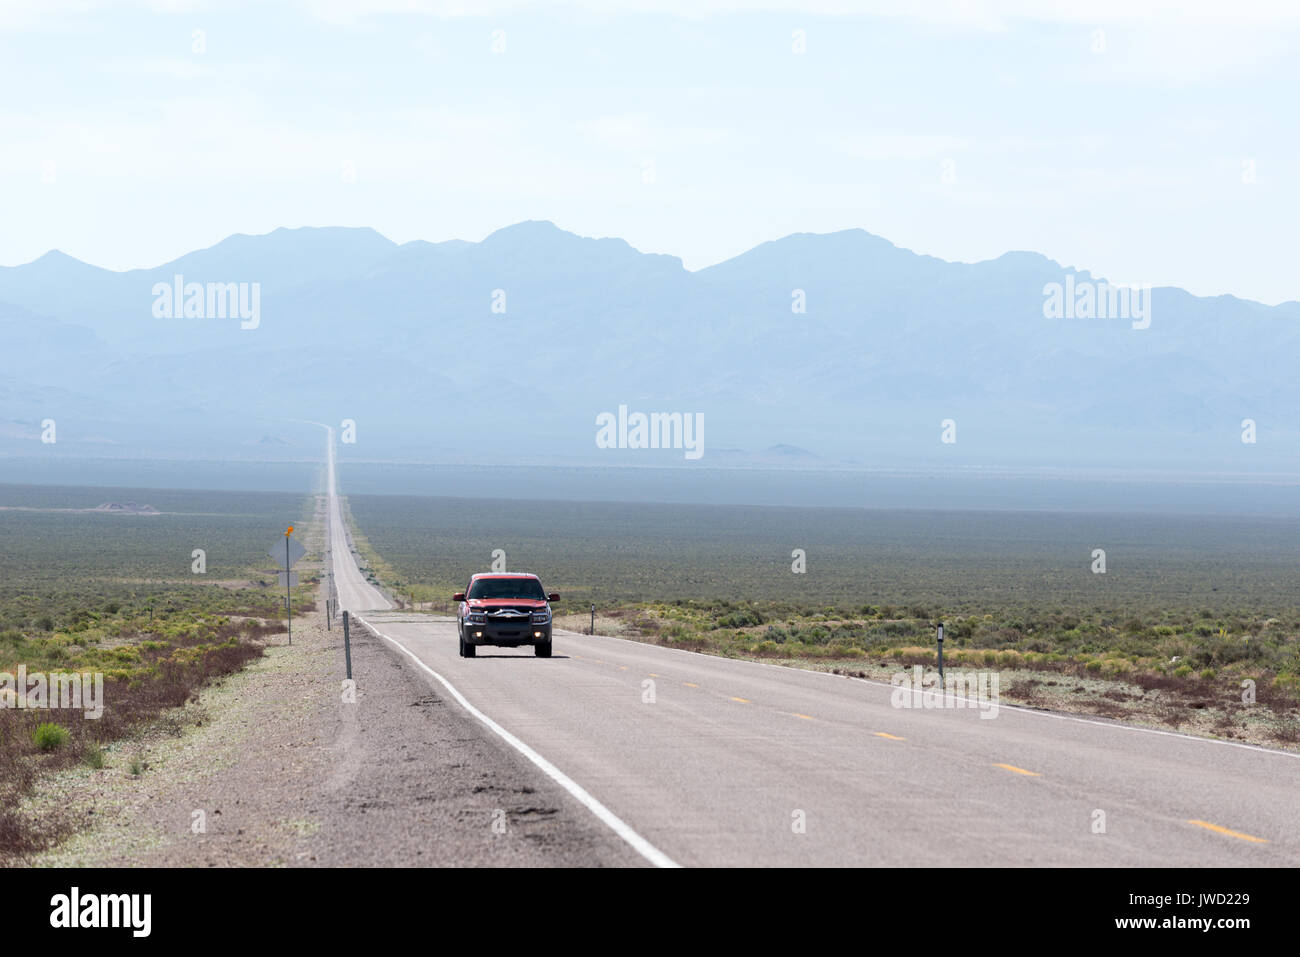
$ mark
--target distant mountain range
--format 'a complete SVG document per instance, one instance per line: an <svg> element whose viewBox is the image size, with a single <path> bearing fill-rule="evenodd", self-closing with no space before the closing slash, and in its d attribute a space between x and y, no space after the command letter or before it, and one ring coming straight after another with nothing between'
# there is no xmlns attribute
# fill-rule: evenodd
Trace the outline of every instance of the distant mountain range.
<svg viewBox="0 0 1300 957"><path fill-rule="evenodd" d="M1149 291L1149 327L1127 314L1093 319L1078 314L1108 308L1103 280L1026 251L971 265L918 255L861 230L785 236L710 268L689 273L677 257L640 253L622 240L582 238L546 222L524 222L497 231L481 242L394 243L369 228L305 228L236 236L153 269L113 273L54 252L0 275L0 455L167 455L266 458L316 455L319 438L304 422L355 423L356 443L342 452L357 458L447 461L816 467L1165 467L1203 471L1289 470L1300 464L1299 302L1270 307L1229 296L1202 299L1174 287ZM596 417L622 405L632 412L702 414L706 454L689 463L679 450L596 448ZM189 282L202 285L196 305L208 309L207 284L220 284L214 301L257 306L256 323L227 316L184 317ZM53 419L55 444L42 444L43 421ZM1242 443L1246 419L1254 420L1256 442Z"/></svg>

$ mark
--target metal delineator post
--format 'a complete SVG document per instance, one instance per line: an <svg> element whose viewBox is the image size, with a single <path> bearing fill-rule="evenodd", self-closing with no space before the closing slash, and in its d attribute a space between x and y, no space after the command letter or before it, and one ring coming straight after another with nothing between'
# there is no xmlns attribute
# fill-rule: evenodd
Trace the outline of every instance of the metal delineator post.
<svg viewBox="0 0 1300 957"><path fill-rule="evenodd" d="M943 687L943 656L944 626L942 622L937 625L938 661L938 668L941 694Z"/></svg>
<svg viewBox="0 0 1300 957"><path fill-rule="evenodd" d="M344 638L345 655L346 677L350 680L352 677L352 668L350 650L350 642L349 613L345 610L342 615Z"/></svg>

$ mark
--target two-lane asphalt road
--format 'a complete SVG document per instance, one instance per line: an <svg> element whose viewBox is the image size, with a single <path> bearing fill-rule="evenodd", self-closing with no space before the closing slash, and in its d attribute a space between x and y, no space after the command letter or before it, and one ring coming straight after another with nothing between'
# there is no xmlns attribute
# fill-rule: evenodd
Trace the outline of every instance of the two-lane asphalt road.
<svg viewBox="0 0 1300 957"><path fill-rule="evenodd" d="M384 610L392 607L390 602L362 576L349 546L346 525L342 514L341 499L337 492L336 461L332 427L324 426L327 430L327 476L329 531L328 538L340 610L356 611L362 609Z"/></svg>
<svg viewBox="0 0 1300 957"><path fill-rule="evenodd" d="M555 632L553 659L537 659L530 650L482 649L474 660L459 658L454 621L380 610L390 606L358 573L343 536L330 456L333 566L341 603L422 666L431 681L563 784L652 863L691 865L918 865L1293 866L1300 862L1300 756L1004 706L990 720L977 709L895 708L886 684L683 652L615 638Z"/></svg>

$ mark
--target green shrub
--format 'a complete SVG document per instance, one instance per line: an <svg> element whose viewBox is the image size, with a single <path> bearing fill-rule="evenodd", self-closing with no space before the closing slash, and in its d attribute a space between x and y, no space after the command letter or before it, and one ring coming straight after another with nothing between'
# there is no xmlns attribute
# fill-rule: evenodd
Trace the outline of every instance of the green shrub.
<svg viewBox="0 0 1300 957"><path fill-rule="evenodd" d="M48 752L60 749L70 740L70 732L65 728L55 723L47 722L37 726L32 733L32 741L37 748L44 752Z"/></svg>
<svg viewBox="0 0 1300 957"><path fill-rule="evenodd" d="M759 625L763 623L763 616L755 610L744 609L734 611L717 621L717 628L741 628Z"/></svg>

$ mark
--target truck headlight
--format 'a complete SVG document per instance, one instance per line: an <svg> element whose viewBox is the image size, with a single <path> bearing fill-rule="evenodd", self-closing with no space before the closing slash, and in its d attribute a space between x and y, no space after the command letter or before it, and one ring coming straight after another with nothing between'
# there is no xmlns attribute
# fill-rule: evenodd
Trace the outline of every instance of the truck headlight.
<svg viewBox="0 0 1300 957"><path fill-rule="evenodd" d="M466 621L470 624L485 625L487 622L487 617L485 612L472 612L467 616Z"/></svg>
<svg viewBox="0 0 1300 957"><path fill-rule="evenodd" d="M545 610L535 611L532 614L532 624L548 624L551 620L551 615L549 611Z"/></svg>

